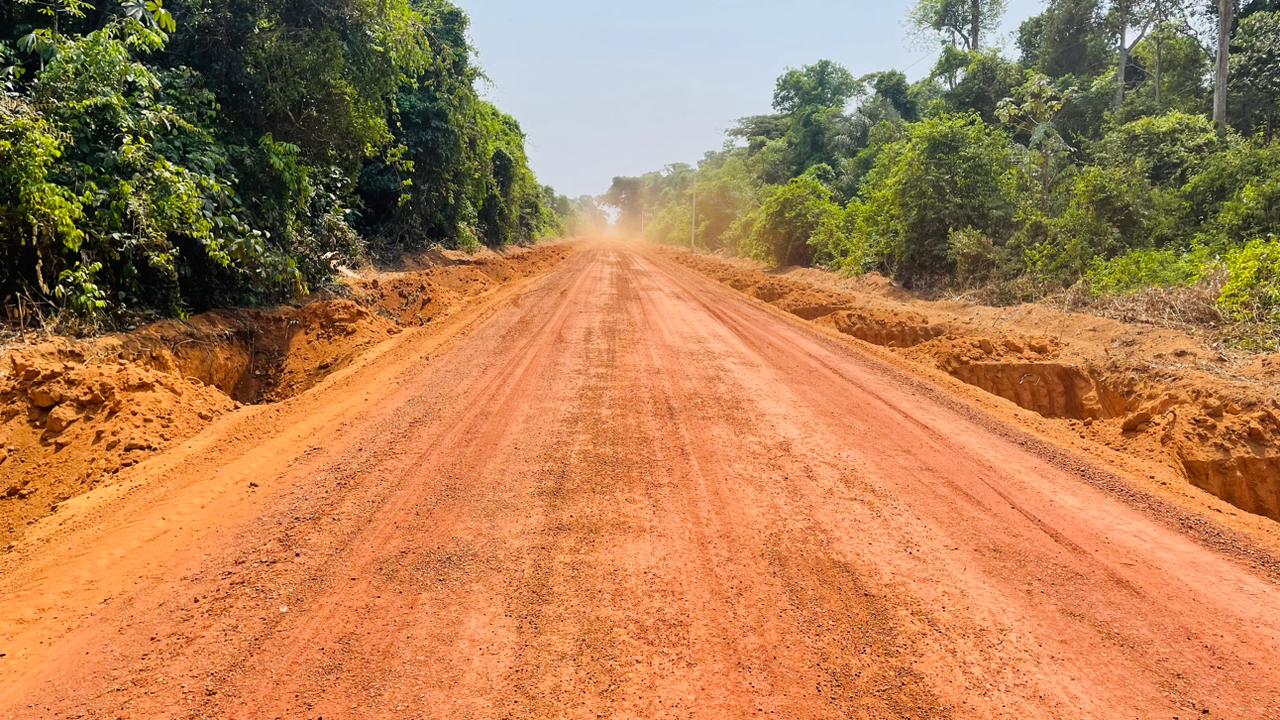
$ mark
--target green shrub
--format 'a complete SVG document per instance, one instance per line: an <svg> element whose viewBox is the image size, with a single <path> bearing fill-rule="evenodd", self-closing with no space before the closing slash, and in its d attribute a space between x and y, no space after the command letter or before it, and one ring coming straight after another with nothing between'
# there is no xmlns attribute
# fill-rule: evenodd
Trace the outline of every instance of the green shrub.
<svg viewBox="0 0 1280 720"><path fill-rule="evenodd" d="M0 234L10 246L0 267L5 290L10 291L24 281L47 289L47 278L57 276L57 265L42 273L46 257L51 263L66 254L77 252L85 236L79 225L84 219L83 198L55 180L54 173L70 139L35 108L18 97L0 94Z"/></svg>
<svg viewBox="0 0 1280 720"><path fill-rule="evenodd" d="M1133 167L1156 186L1181 187L1205 158L1226 148L1226 140L1219 136L1210 120L1206 116L1172 112L1163 115L1142 117L1112 130L1095 146L1095 153L1102 162L1113 167Z"/></svg>
<svg viewBox="0 0 1280 720"><path fill-rule="evenodd" d="M1255 240L1228 253L1223 260L1229 276L1219 299L1219 305L1225 314L1238 321L1271 324L1280 324L1280 241L1273 237Z"/></svg>
<svg viewBox="0 0 1280 720"><path fill-rule="evenodd" d="M766 259L778 266L810 264L814 258L815 248L811 242L817 237L820 248L830 248L834 243L827 233L839 225L844 210L833 201L833 192L812 175L807 174L792 180L785 185L771 187L764 192L759 206L747 217L745 237L750 254Z"/></svg>
<svg viewBox="0 0 1280 720"><path fill-rule="evenodd" d="M814 233L809 242L814 252L814 262L838 270L853 274L860 274L870 269L874 261L874 257L864 237L857 232L857 206L852 203L847 207L827 214Z"/></svg>
<svg viewBox="0 0 1280 720"><path fill-rule="evenodd" d="M109 304L105 290L97 281L97 275L102 269L102 264L95 262L87 266L77 263L75 267L62 271L59 276L57 285L54 290L55 297L64 302L64 307L82 320L94 324L98 322L105 312Z"/></svg>
<svg viewBox="0 0 1280 720"><path fill-rule="evenodd" d="M1028 251L1028 267L1037 277L1062 285L1069 285L1082 276L1096 259L1107 259L1151 244L1152 192L1144 179L1132 170L1124 168L1105 168L1094 166L1083 169L1072 183L1065 212L1048 222L1047 237Z"/></svg>
<svg viewBox="0 0 1280 720"><path fill-rule="evenodd" d="M857 230L882 255L884 266L907 285L927 277L944 275L954 270L947 243L952 231L970 229L998 238L1007 238L1012 228L1019 171L1009 137L972 115L947 115L928 118L908 127L906 137L883 148L863 185L863 198L859 204Z"/></svg>
<svg viewBox="0 0 1280 720"><path fill-rule="evenodd" d="M1229 200L1224 202L1216 219L1210 226L1212 232L1216 233L1230 245L1237 245L1246 238L1280 234L1280 168L1272 167L1267 175L1247 179L1242 188Z"/></svg>
<svg viewBox="0 0 1280 720"><path fill-rule="evenodd" d="M1255 142L1242 142L1233 144L1224 150L1207 156L1196 166L1195 171L1179 192L1187 204L1184 222L1197 225L1213 220L1223 204L1234 199L1252 182L1280 181L1280 143L1262 144Z"/></svg>
<svg viewBox="0 0 1280 720"><path fill-rule="evenodd" d="M166 312L233 301L264 290L270 297L286 294L302 282L294 265L267 245L267 234L249 223L234 187L237 181L225 149L204 123L216 116L217 107L211 95L188 82L189 78L181 73L157 73L135 58L136 47L146 52L160 47L155 33L132 21L122 21L82 37L63 40L56 55L35 78L32 96L43 114L71 139L53 172L62 187L83 189L82 244L63 253L47 270L55 273L84 261L102 263L101 280L121 304L155 308Z"/></svg>
<svg viewBox="0 0 1280 720"><path fill-rule="evenodd" d="M962 287L974 287L992 280L1000 261L1001 252L993 240L987 235L970 227L951 231L948 240L948 256L955 266L954 279Z"/></svg>
<svg viewBox="0 0 1280 720"><path fill-rule="evenodd" d="M1172 249L1150 249L1133 251L1109 260L1095 259L1085 278L1088 289L1093 295L1118 295L1127 294L1149 287L1165 287L1188 286L1196 283L1204 276L1206 267L1212 258L1202 249L1189 253L1182 253Z"/></svg>

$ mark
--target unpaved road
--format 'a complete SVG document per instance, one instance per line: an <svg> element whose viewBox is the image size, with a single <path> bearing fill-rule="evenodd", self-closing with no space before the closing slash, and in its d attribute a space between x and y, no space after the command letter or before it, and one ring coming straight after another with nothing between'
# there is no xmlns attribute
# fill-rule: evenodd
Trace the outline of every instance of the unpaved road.
<svg viewBox="0 0 1280 720"><path fill-rule="evenodd" d="M74 500L0 562L0 717L381 718L1042 718L1280 718L1280 593L1273 582L1098 487L994 420L949 401L855 349L659 258L614 245L579 251L550 275L509 286L429 333L408 333L303 396L225 417L191 443L142 465L129 483Z"/></svg>

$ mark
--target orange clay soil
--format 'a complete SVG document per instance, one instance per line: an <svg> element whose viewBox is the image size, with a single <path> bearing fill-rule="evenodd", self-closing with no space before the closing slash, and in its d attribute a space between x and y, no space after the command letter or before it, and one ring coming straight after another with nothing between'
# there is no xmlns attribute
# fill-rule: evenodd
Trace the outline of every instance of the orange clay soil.
<svg viewBox="0 0 1280 720"><path fill-rule="evenodd" d="M1120 454L941 371L801 319L723 286L645 247L585 244L543 275L504 283L424 327L406 329L302 393L220 415L201 433L121 473L31 526L0 566L0 718L691 718L881 719L1280 718L1280 562L1266 545L1226 526L1233 517L1178 504L1171 488L1129 473ZM1048 326L1041 332L1007 331L988 349L975 340L970 365L1018 356L1031 366L1074 356ZM410 283L379 282L390 315L421 304ZM896 338L947 337L920 329L924 308L893 331ZM1104 406L1081 392L1080 407ZM816 307L798 296L791 310Z"/></svg>
<svg viewBox="0 0 1280 720"><path fill-rule="evenodd" d="M948 374L1054 421L1063 430L1157 467L1248 512L1280 520L1280 370L1276 356L1227 357L1180 331L1130 324L1034 304L997 309L953 301L929 302L915 300L878 278L852 279L808 269L770 271L753 262L664 249L665 256L788 312Z"/></svg>
<svg viewBox="0 0 1280 720"><path fill-rule="evenodd" d="M339 297L319 297L298 307L210 312L184 321L162 321L136 331L82 341L59 339L11 348L0 356L0 549L19 535L27 524L56 510L59 504L104 482L150 455L200 431L213 419L242 405L277 401L301 392L406 327L422 325L457 309L460 304L505 282L546 271L568 255L566 245L549 245L505 255L486 253L472 257L456 253L431 253L406 272L376 273L347 281Z"/></svg>

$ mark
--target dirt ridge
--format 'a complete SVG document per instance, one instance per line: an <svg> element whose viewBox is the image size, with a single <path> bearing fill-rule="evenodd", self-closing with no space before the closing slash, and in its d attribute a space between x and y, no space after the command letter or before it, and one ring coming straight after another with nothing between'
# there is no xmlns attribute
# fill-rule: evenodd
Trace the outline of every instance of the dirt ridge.
<svg viewBox="0 0 1280 720"><path fill-rule="evenodd" d="M547 244L501 254L432 253L401 272L374 272L347 281L336 293L321 294L298 306L212 311L184 320L161 321L130 332L83 340L60 338L13 347L0 354L0 549L20 535L26 525L57 510L58 504L97 486L155 453L196 434L216 418L247 404L276 402L306 391L378 344L410 328L425 326L457 309L462 302L510 281L547 272L572 252L568 244Z"/></svg>
<svg viewBox="0 0 1280 720"><path fill-rule="evenodd" d="M0 560L0 717L567 718L1010 718L1280 718L1280 600L1275 572L1259 572L1207 512L1179 519L1143 502L1117 453L1081 454L1047 420L936 371L786 314L633 245L599 243L584 248L543 276L498 288L422 331L408 330L301 396L229 414L199 436L75 501Z"/></svg>
<svg viewBox="0 0 1280 720"><path fill-rule="evenodd" d="M955 303L918 301L873 283L843 283L835 274L825 278L813 271L770 271L746 261L665 248L662 254L702 274L785 311L940 370L968 384L1070 427L1073 432L1138 458L1171 467L1188 482L1248 512L1280 520L1280 402L1274 390L1280 380L1273 357L1266 357L1244 364L1224 356L1181 332L1131 325L1037 305L1009 310Z"/></svg>

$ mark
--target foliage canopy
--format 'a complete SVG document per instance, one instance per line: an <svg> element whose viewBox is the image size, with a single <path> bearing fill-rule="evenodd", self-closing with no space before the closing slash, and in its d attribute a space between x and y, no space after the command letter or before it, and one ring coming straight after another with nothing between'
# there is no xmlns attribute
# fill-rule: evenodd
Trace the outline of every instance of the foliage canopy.
<svg viewBox="0 0 1280 720"><path fill-rule="evenodd" d="M1245 3L1231 38L1231 129L1219 130L1209 118L1215 19L1201 7L1164 3L1049 0L1043 12L1021 24L1016 62L976 41L999 19L1001 2L921 0L908 19L943 47L929 76L912 83L903 71L885 70L856 77L827 60L786 72L777 80L773 114L743 118L729 133L730 143L695 166L675 166L637 178L617 178L603 201L618 208L623 226L659 240L749 254L777 264L816 263L851 272L879 271L926 292L965 290L995 302L1019 302L1078 286L1089 295L1132 292L1153 285L1185 285L1226 276L1219 306L1224 315L1244 322L1280 322L1276 261L1280 232L1280 143L1274 139L1280 109L1280 14L1271 2Z"/></svg>
<svg viewBox="0 0 1280 720"><path fill-rule="evenodd" d="M178 315L214 306L280 300L327 281L339 263L353 263L372 249L399 251L438 242L460 247L528 242L562 227L554 193L539 184L528 166L520 126L477 95L466 16L447 0L169 0L54 0L0 5L0 202L0 234L6 245L0 268L0 299L12 312L18 298L53 304L93 322L138 311Z"/></svg>

